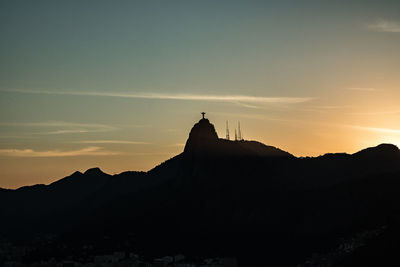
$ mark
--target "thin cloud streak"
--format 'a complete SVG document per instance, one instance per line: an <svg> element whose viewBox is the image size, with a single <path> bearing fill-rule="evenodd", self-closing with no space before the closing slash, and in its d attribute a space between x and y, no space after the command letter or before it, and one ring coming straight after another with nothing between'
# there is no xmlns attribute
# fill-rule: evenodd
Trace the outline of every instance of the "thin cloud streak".
<svg viewBox="0 0 400 267"><path fill-rule="evenodd" d="M350 87L352 88L347 88L348 90L357 91L371 92L378 91L376 88L360 87Z"/></svg>
<svg viewBox="0 0 400 267"><path fill-rule="evenodd" d="M36 133L34 134L46 135L50 135L67 134L84 133L93 132L97 132L99 131L94 131L81 129L78 129L74 130L60 130L45 132Z"/></svg>
<svg viewBox="0 0 400 267"><path fill-rule="evenodd" d="M350 114L361 115L391 115L400 114L400 110L394 110L390 111L384 111L368 112L356 112Z"/></svg>
<svg viewBox="0 0 400 267"><path fill-rule="evenodd" d="M400 33L400 22L394 21L382 20L380 20L375 23L370 25L368 25L368 28L375 31L382 32Z"/></svg>
<svg viewBox="0 0 400 267"><path fill-rule="evenodd" d="M174 143L176 144L171 144L167 146L169 147L183 147L186 145L183 143Z"/></svg>
<svg viewBox="0 0 400 267"><path fill-rule="evenodd" d="M37 151L30 149L0 149L0 156L21 157L62 157L85 156L106 156L117 155L121 154L120 152L108 151L104 150L100 147L88 147L77 150L65 151L59 150Z"/></svg>
<svg viewBox="0 0 400 267"><path fill-rule="evenodd" d="M350 106L331 106L327 105L325 106L312 106L308 108L303 108L298 110L309 112L326 113L336 113L341 112L344 110L348 110L353 108Z"/></svg>
<svg viewBox="0 0 400 267"><path fill-rule="evenodd" d="M396 134L400 134L400 129L381 128L373 127L355 126L354 126L349 126L352 128L362 130L374 132L383 133Z"/></svg>
<svg viewBox="0 0 400 267"><path fill-rule="evenodd" d="M217 102L235 102L258 103L270 104L279 103L293 104L306 102L311 100L314 98L308 97L262 97L243 95L210 95L188 94L173 94L151 93L126 93L104 92L89 92L67 91L54 91L38 90L34 91L30 90L15 89L11 90L7 89L2 89L0 91L5 92L23 93L32 94L62 95L85 96L111 97L124 98L149 99L172 100L206 101Z"/></svg>
<svg viewBox="0 0 400 267"><path fill-rule="evenodd" d="M125 155L138 156L167 156L176 155L176 153L172 152L139 152L135 153L128 153Z"/></svg>
<svg viewBox="0 0 400 267"><path fill-rule="evenodd" d="M254 109L260 109L261 107L253 105L246 104L241 102L233 102L233 103L243 107Z"/></svg>
<svg viewBox="0 0 400 267"><path fill-rule="evenodd" d="M353 106L345 105L324 105L322 106L314 106L315 109L330 110L347 109L351 109L352 107Z"/></svg>
<svg viewBox="0 0 400 267"><path fill-rule="evenodd" d="M39 128L59 128L59 129L39 132L35 132L32 134L39 135L47 135L70 134L80 133L99 132L106 132L116 130L117 128L112 126L101 124L83 123L79 123L56 121L52 121L48 122L26 122L14 123L12 122L0 123L0 126L24 127Z"/></svg>
<svg viewBox="0 0 400 267"><path fill-rule="evenodd" d="M0 123L1 126L15 126L36 127L89 127L100 128L100 127L113 129L114 127L102 124L84 123L65 122L63 121L49 121L47 122L6 122Z"/></svg>
<svg viewBox="0 0 400 267"><path fill-rule="evenodd" d="M274 117L262 114L250 113L252 114L236 113L219 112L215 112L212 114L217 114L221 116L237 118L241 118L259 120L277 121L280 122L292 122L297 121L297 120L282 118L284 117Z"/></svg>
<svg viewBox="0 0 400 267"><path fill-rule="evenodd" d="M86 140L84 141L78 141L73 143L90 144L124 144L141 145L147 145L152 143L145 142L133 141L115 140Z"/></svg>

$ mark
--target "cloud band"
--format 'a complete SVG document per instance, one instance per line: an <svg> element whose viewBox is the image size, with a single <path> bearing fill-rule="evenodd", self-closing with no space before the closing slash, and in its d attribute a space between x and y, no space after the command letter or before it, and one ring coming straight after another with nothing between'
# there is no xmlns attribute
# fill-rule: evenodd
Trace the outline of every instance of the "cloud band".
<svg viewBox="0 0 400 267"><path fill-rule="evenodd" d="M126 98L147 99L174 100L203 101L226 102L234 102L257 103L281 103L292 104L301 103L309 101L314 98L308 97L265 97L259 96L237 95L211 95L189 94L175 94L153 93L129 93L107 92L96 92L62 91L33 90L13 89L14 90L7 89L2 89L0 91L5 92L37 94L60 95L85 96L108 97Z"/></svg>
<svg viewBox="0 0 400 267"><path fill-rule="evenodd" d="M59 150L37 151L30 149L0 149L0 156L24 157L62 157L83 156L104 156L117 155L121 153L117 152L103 150L101 147L87 147L78 150L64 151Z"/></svg>

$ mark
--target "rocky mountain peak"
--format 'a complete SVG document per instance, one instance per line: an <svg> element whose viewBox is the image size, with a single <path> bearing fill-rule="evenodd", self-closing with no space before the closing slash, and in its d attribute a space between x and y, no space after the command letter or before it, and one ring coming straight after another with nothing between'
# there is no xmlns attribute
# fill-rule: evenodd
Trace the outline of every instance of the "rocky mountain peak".
<svg viewBox="0 0 400 267"><path fill-rule="evenodd" d="M194 149L199 149L215 144L218 140L218 136L215 130L215 128L213 124L211 124L209 120L205 118L201 118L199 122L194 125L190 132L189 137L186 143L184 151L190 151Z"/></svg>

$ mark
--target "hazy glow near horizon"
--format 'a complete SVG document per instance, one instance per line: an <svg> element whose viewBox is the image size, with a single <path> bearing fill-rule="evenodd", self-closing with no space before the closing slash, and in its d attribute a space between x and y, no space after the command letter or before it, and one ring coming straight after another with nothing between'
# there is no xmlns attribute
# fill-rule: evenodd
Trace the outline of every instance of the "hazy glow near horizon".
<svg viewBox="0 0 400 267"><path fill-rule="evenodd" d="M192 125L201 118L200 112L204 110L221 138L225 137L225 125L227 120L232 134L239 121L245 139L255 140L281 148L297 156L316 156L330 152L353 152L382 143L400 144L400 14L400 1L334 1L328 3L317 1L221 1L207 1L130 2L30 1L0 3L0 27L2 34L0 45L0 187L10 188L39 183L49 183L74 172L98 166L105 172L114 173L130 170L148 170L182 151Z"/></svg>

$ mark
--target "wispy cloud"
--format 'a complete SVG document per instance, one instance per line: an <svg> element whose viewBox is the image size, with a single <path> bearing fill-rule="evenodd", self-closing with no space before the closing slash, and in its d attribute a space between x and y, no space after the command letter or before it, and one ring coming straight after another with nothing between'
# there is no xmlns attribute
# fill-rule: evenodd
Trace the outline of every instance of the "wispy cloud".
<svg viewBox="0 0 400 267"><path fill-rule="evenodd" d="M178 132L182 131L182 129L172 128L167 128L169 129L165 129L165 131L171 133Z"/></svg>
<svg viewBox="0 0 400 267"><path fill-rule="evenodd" d="M37 134L51 135L64 134L68 134L83 133L94 132L98 132L98 131L83 129L75 129L73 130L60 130L44 132L34 133Z"/></svg>
<svg viewBox="0 0 400 267"><path fill-rule="evenodd" d="M128 153L125 155L138 156L167 156L176 155L176 153L174 152L139 152L135 153Z"/></svg>
<svg viewBox="0 0 400 267"><path fill-rule="evenodd" d="M118 140L85 140L83 141L77 141L73 143L91 144L123 144L140 145L146 145L151 143L145 142L132 141Z"/></svg>
<svg viewBox="0 0 400 267"><path fill-rule="evenodd" d="M300 110L308 112L329 113L336 113L346 111L352 108L351 106L343 105L322 105L320 106L313 106L300 109Z"/></svg>
<svg viewBox="0 0 400 267"><path fill-rule="evenodd" d="M27 139L36 139L37 137L38 136L26 135L0 135L0 139Z"/></svg>
<svg viewBox="0 0 400 267"><path fill-rule="evenodd" d="M333 110L340 109L346 109L351 108L351 106L345 105L325 105L323 106L315 106L316 109Z"/></svg>
<svg viewBox="0 0 400 267"><path fill-rule="evenodd" d="M368 28L375 31L381 32L385 32L400 33L400 22L396 21L382 20L380 20L372 24L368 25Z"/></svg>
<svg viewBox="0 0 400 267"><path fill-rule="evenodd" d="M382 111L366 112L354 112L351 114L360 115L391 115L400 114L400 110L389 110L387 111Z"/></svg>
<svg viewBox="0 0 400 267"><path fill-rule="evenodd" d="M0 149L0 156L23 157L62 157L85 156L104 156L117 155L122 153L118 152L104 150L100 147L92 147L88 147L77 150L72 150L68 151L58 150L36 151L32 149Z"/></svg>
<svg viewBox="0 0 400 267"><path fill-rule="evenodd" d="M183 143L176 143L168 145L170 147L183 147L186 145Z"/></svg>
<svg viewBox="0 0 400 267"><path fill-rule="evenodd" d="M243 107L254 109L260 109L261 107L259 106L247 104L240 102L235 102L233 103Z"/></svg>
<svg viewBox="0 0 400 267"><path fill-rule="evenodd" d="M171 94L157 93L129 93L107 92L98 92L66 91L56 91L38 90L10 89L1 89L0 91L5 92L36 94L61 95L86 96L107 97L127 98L146 99L175 100L200 101L226 102L237 103L262 103L267 104L278 103L293 104L306 102L312 100L312 97L266 97L260 96L238 95L210 95L169 93Z"/></svg>
<svg viewBox="0 0 400 267"><path fill-rule="evenodd" d="M258 120L269 120L270 117L267 116L263 114L257 114L253 113L249 114L243 113L239 113L221 112L214 112L212 113L223 117L229 118L229 117L237 119L242 118Z"/></svg>
<svg viewBox="0 0 400 267"><path fill-rule="evenodd" d="M47 131L43 131L33 133L35 134L46 134L50 135L61 134L73 134L77 133L100 132L105 132L109 131L116 130L116 127L111 126L102 124L86 123L63 122L61 121L52 121L48 122L22 122L18 123L12 122L0 123L0 126L28 127L44 129L45 128L50 129ZM53 129L57 127L59 129Z"/></svg>
<svg viewBox="0 0 400 267"><path fill-rule="evenodd" d="M369 87L349 87L351 88L346 88L347 90L358 91L370 92L379 91L375 88Z"/></svg>
<svg viewBox="0 0 400 267"><path fill-rule="evenodd" d="M35 127L104 127L111 128L113 127L102 124L84 123L67 122L61 121L48 121L46 122L4 122L0 123L0 125L11 126L25 126L30 127L28 126Z"/></svg>
<svg viewBox="0 0 400 267"><path fill-rule="evenodd" d="M348 127L356 129L368 131L375 132L383 133L396 134L400 134L400 129L382 128L373 127L369 127L353 125Z"/></svg>

